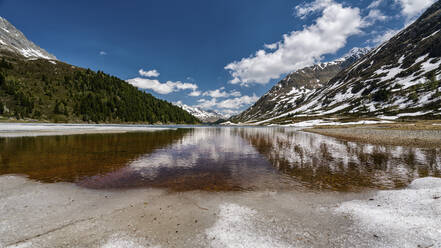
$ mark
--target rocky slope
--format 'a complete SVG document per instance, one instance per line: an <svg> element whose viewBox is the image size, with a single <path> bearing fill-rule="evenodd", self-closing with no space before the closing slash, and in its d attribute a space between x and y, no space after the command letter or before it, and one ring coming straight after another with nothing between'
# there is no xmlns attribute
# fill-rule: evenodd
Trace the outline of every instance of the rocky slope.
<svg viewBox="0 0 441 248"><path fill-rule="evenodd" d="M0 17L0 49L9 51L17 53L27 58L42 58L52 60L56 60L56 57L43 49L39 47L32 42L27 39L24 34L17 29L10 23L4 18Z"/></svg>
<svg viewBox="0 0 441 248"><path fill-rule="evenodd" d="M404 118L427 118L434 119L441 118L441 31L441 1L438 1L427 10L419 19L395 36L372 51L352 65L339 73L322 87L313 91L300 100L291 108L283 113L277 113L263 121L255 122L259 124L278 123L299 117L341 117L345 116L354 117L377 117L389 119Z"/></svg>
<svg viewBox="0 0 441 248"><path fill-rule="evenodd" d="M217 121L221 119L226 119L227 117L223 115L212 110L204 110L200 108L196 107L189 106L180 102L178 102L173 104L180 107L184 110L191 114L203 122L208 123L212 123Z"/></svg>
<svg viewBox="0 0 441 248"><path fill-rule="evenodd" d="M354 48L346 55L344 57L331 62L322 63L309 67L304 68L295 72L291 73L278 83L267 93L263 96L251 107L239 115L234 117L233 120L241 122L261 120L267 119L291 110L309 94L315 90L321 87L341 71L349 66L371 50L367 48Z"/></svg>

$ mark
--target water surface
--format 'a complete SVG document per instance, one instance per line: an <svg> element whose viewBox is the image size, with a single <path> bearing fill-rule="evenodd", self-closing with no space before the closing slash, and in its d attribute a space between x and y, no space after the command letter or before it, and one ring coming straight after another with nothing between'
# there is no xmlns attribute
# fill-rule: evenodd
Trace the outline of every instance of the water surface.
<svg viewBox="0 0 441 248"><path fill-rule="evenodd" d="M187 128L150 132L134 132L114 134L93 134L56 136L0 138L0 174L21 174L42 182L72 182L83 187L98 189L110 189L144 187L154 187L165 188L176 191L198 190L221 191L265 190L325 190L354 191L373 188L380 189L402 188L414 179L427 176L441 177L441 150L391 146L384 146L342 141L332 138L300 131L293 128L215 127L211 128Z"/></svg>

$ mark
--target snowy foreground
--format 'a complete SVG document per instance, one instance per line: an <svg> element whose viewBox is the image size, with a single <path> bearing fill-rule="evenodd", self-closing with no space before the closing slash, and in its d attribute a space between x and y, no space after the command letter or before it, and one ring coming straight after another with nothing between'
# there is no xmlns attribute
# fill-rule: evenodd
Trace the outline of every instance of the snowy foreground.
<svg viewBox="0 0 441 248"><path fill-rule="evenodd" d="M122 191L100 191L84 189L71 184L62 183L52 184L42 184L17 176L0 176L0 247L254 247L417 247L441 247L441 178L425 178L416 180L406 189L363 193L309 192L266 192L218 193L200 192L168 193L161 190L141 189Z"/></svg>
<svg viewBox="0 0 441 248"><path fill-rule="evenodd" d="M0 137L11 137L30 136L65 135L76 134L99 133L120 133L134 131L154 131L158 130L171 129L166 126L163 127L159 126L139 125L129 125L107 124L68 124L34 123L0 123Z"/></svg>
<svg viewBox="0 0 441 248"><path fill-rule="evenodd" d="M375 247L441 247L441 178L428 178L415 179L407 189L392 191L379 191L374 197L369 200L350 201L342 204L336 209L336 213L346 214L352 218L356 224L354 226L354 232L365 231L373 233L378 237Z"/></svg>

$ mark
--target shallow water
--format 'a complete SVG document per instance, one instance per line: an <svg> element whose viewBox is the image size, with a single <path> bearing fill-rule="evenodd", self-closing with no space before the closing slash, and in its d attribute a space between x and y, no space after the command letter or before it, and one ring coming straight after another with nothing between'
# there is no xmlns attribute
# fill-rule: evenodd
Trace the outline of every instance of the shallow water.
<svg viewBox="0 0 441 248"><path fill-rule="evenodd" d="M114 134L93 134L54 136L0 138L0 174L22 174L41 182L73 182L83 187L98 189L109 189L144 187L154 187L165 188L176 191L198 190L221 191L274 190L322 190L355 191L372 188L381 189L403 188L416 178L428 176L441 177L441 149L424 149L405 147L372 145L343 141L315 134L306 133L293 128L268 128L234 127L204 128L198 127L150 132L134 132Z"/></svg>

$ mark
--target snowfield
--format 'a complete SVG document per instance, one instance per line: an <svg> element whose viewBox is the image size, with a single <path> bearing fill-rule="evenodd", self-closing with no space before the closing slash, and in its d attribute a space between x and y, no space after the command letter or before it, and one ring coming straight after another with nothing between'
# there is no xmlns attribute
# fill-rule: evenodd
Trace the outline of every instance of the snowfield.
<svg viewBox="0 0 441 248"><path fill-rule="evenodd" d="M403 248L408 247L441 247L441 178L436 178L429 177L414 180L407 188L402 190L380 191L370 200L358 200L346 202L342 204L336 210L336 214L345 214L351 217L354 221L354 232L369 232L375 237L372 242L373 247L399 247Z"/></svg>

